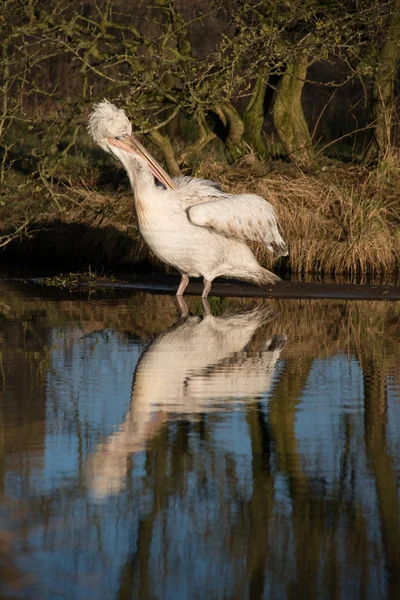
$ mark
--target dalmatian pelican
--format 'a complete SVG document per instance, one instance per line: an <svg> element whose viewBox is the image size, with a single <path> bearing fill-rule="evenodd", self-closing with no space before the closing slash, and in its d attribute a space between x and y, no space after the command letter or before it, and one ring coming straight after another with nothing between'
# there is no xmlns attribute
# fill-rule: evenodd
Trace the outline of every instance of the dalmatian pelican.
<svg viewBox="0 0 400 600"><path fill-rule="evenodd" d="M132 126L124 111L107 101L97 103L89 117L88 130L95 142L105 151L114 155L126 169L134 193L135 207L140 233L151 250L161 261L176 268L181 274L181 282L175 295L182 296L191 277L203 277L204 285L202 297L207 297L214 279L218 277L225 277L248 281L261 285L273 284L280 279L260 265L245 241L257 241L279 256L286 256L288 252L286 245L279 232L277 219L272 205L262 197L254 194L233 195L222 191L219 185L207 180L185 176L172 179L132 134Z"/></svg>

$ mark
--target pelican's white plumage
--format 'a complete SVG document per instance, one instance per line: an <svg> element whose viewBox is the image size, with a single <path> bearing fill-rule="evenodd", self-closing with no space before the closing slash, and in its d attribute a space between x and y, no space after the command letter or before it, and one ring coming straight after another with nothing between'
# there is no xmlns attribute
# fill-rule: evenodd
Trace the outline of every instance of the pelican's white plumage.
<svg viewBox="0 0 400 600"><path fill-rule="evenodd" d="M156 256L182 273L182 279L176 295L182 295L191 277L204 277L203 298L208 295L213 280L220 276L247 280L262 285L276 282L279 278L259 265L254 255L244 242L258 241L279 255L287 255L287 248L280 234L274 209L265 199L253 194L232 195L222 191L218 185L208 180L183 177L172 179L131 134L132 127L124 112L105 100L97 105L89 118L89 131L96 143L106 151L114 154L126 168L135 196L135 204L139 229L145 241ZM156 186L155 177L166 187Z"/></svg>

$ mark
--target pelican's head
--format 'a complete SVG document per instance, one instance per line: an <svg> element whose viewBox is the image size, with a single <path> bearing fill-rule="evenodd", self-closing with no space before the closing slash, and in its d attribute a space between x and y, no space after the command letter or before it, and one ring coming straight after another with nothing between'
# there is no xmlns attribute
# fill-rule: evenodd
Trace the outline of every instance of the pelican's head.
<svg viewBox="0 0 400 600"><path fill-rule="evenodd" d="M149 169L156 178L168 188L174 188L174 185L170 177L159 164L147 151L132 134L132 126L124 111L106 100L94 105L94 111L89 115L88 131L95 142L104 150L109 153L113 153L120 160L125 155L132 155L144 160ZM126 162L122 160L123 164Z"/></svg>
<svg viewBox="0 0 400 600"><path fill-rule="evenodd" d="M90 114L88 122L88 131L93 139L101 148L107 152L111 152L109 138L129 137L132 133L132 126L124 111L118 108L107 100L102 101L102 102L95 104L93 112Z"/></svg>

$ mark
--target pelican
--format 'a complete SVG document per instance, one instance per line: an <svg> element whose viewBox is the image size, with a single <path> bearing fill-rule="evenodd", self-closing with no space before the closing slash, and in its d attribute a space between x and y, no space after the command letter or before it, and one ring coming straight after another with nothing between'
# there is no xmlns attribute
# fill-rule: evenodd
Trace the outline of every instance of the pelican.
<svg viewBox="0 0 400 600"><path fill-rule="evenodd" d="M204 300L204 318L188 314L185 318L180 318L173 326L157 335L145 349L138 362L134 373L130 405L124 420L115 432L100 442L86 464L85 471L88 484L98 499L123 490L129 456L146 449L156 435L169 420L186 419L194 422L199 415L220 411L222 402L225 407L244 402L250 402L267 395L272 385L276 364L288 337L282 333L274 334L250 349L250 344L259 328L269 323L277 315L269 306L262 304L214 317L211 312L206 300Z"/></svg>
<svg viewBox="0 0 400 600"><path fill-rule="evenodd" d="M163 262L176 268L181 274L181 279L176 295L182 296L191 277L203 277L204 284L202 298L207 297L214 279L218 277L226 277L249 281L261 285L272 284L279 280L277 276L259 265L253 253L245 242L250 241L260 242L276 255L286 256L288 251L278 229L278 222L272 205L261 197L254 194L231 195L225 192L212 181L184 176L172 179L132 134L132 126L124 111L107 101L103 101L95 105L94 110L89 117L88 130L94 141L105 151L114 155L126 169L133 191L139 231L152 252ZM155 177L162 185L155 183Z"/></svg>

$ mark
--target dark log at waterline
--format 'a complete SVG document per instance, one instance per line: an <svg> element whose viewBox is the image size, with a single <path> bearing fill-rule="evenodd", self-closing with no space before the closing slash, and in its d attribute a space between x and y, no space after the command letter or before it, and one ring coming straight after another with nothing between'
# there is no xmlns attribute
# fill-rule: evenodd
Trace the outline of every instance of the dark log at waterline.
<svg viewBox="0 0 400 600"><path fill-rule="evenodd" d="M378 300L395 301L400 301L400 286L391 285L347 284L315 282L304 282L282 281L274 285L262 288L242 283L218 281L213 284L210 296L226 297L296 299L326 299L349 300L365 300L374 301ZM138 278L133 282L125 281L121 282L101 281L94 285L99 288L120 289L136 291L143 291L161 294L175 294L179 281L174 277L166 277L157 278ZM201 295L203 285L201 281L196 280L189 283L187 290L187 295ZM78 284L81 289L89 286L89 282L83 281Z"/></svg>

